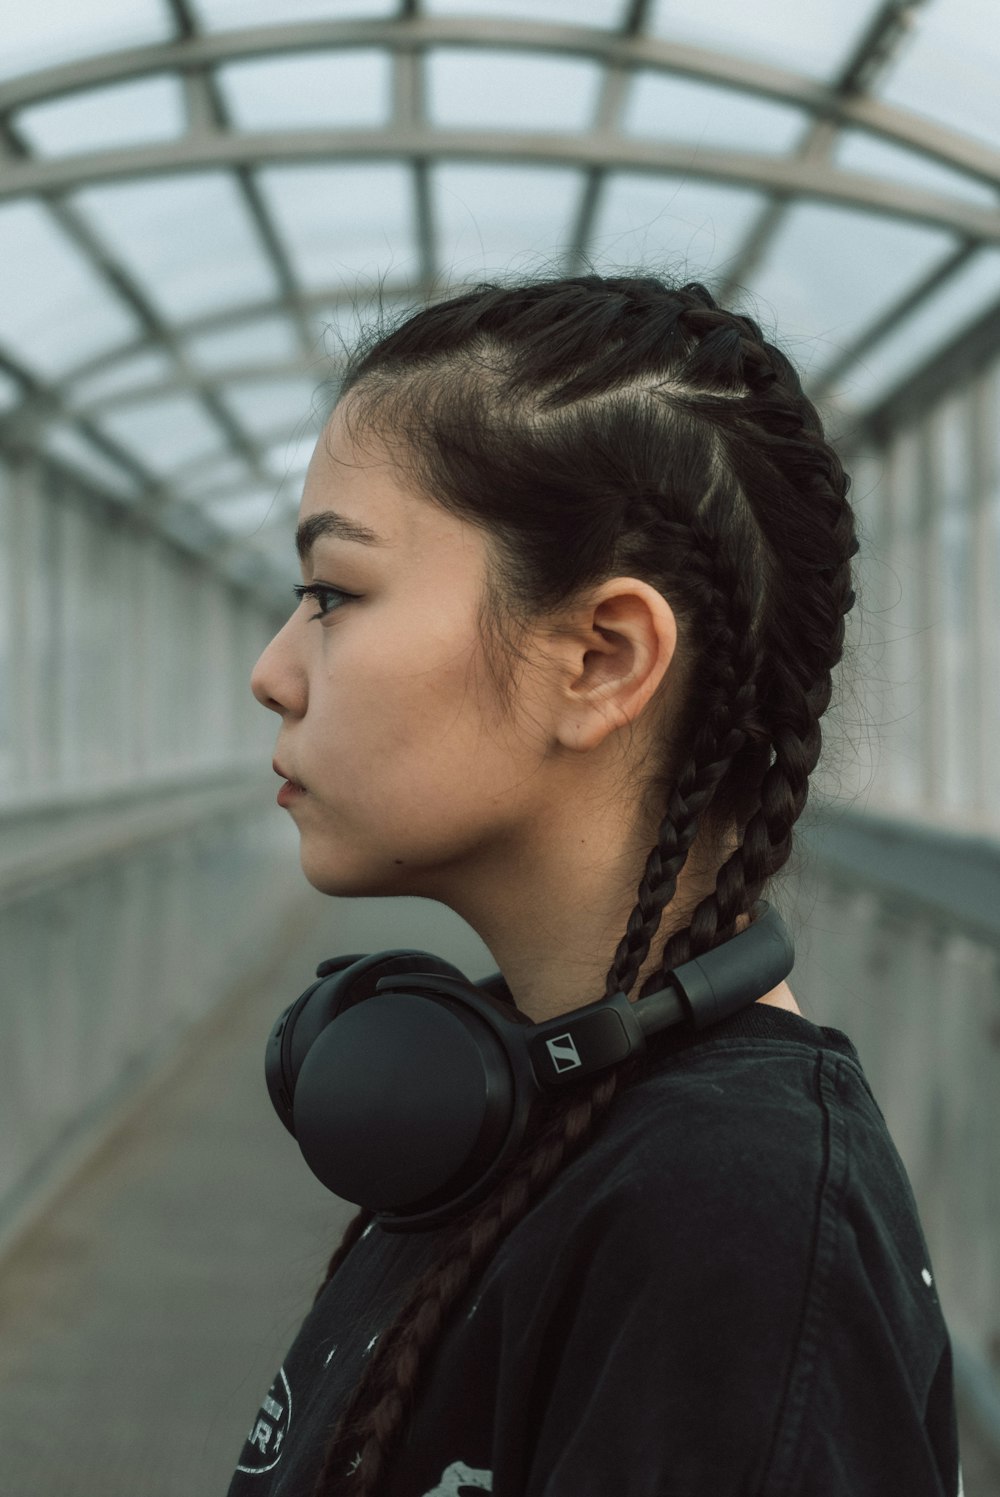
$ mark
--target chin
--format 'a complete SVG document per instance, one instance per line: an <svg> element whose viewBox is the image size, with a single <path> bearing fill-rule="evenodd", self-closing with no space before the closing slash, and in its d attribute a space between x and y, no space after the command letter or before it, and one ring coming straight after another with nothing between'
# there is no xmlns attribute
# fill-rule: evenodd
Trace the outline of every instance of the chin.
<svg viewBox="0 0 1000 1497"><path fill-rule="evenodd" d="M300 862L307 881L318 891L331 897L352 898L395 896L414 892L412 872L400 865L367 862L361 858L353 865L346 859L317 861L301 851Z"/></svg>

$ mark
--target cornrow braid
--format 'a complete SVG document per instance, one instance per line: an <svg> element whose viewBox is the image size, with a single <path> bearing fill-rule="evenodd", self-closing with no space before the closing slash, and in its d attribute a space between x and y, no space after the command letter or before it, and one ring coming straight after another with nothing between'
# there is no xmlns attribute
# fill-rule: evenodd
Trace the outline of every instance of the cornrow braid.
<svg viewBox="0 0 1000 1497"><path fill-rule="evenodd" d="M714 844L734 828L737 844L718 868L714 888L667 939L637 998L661 987L665 972L727 939L787 859L822 743L819 720L831 700L831 673L843 654L844 616L853 604L849 559L858 549L846 478L791 364L749 317L724 311L698 283L674 288L650 276L607 278L591 275L505 288L490 284L425 309L359 350L341 388L355 399L354 421L370 424L404 459L425 493L498 539L494 571L504 586L488 596L487 622L533 617L612 575L645 576L667 597L678 619L678 666L685 690L652 787L665 809L638 888L637 900L605 979L605 993L631 993L700 831ZM394 1323L383 1331L327 1446L314 1497L372 1497L386 1476L426 1363L444 1329L487 1262L564 1165L594 1139L619 1091L643 1074L649 1052L556 1099L538 1101L515 1165L492 1194L445 1233L438 1262L415 1281ZM323 1289L372 1219L364 1210L353 1219L329 1265Z"/></svg>
<svg viewBox="0 0 1000 1497"><path fill-rule="evenodd" d="M760 651L753 641L752 600L749 584L738 566L725 566L723 547L712 548L712 531L697 517L684 534L676 534L676 544L682 546L691 577L700 581L708 600L703 613L706 660L714 666L717 680L715 698L695 736L691 751L672 788L656 844L649 854L633 911L606 978L605 996L631 990L667 906L674 897L677 880L698 831L699 820L735 757L750 739L748 728L756 702L756 682ZM732 913L732 920L747 907L741 903ZM643 993L656 991L645 984ZM676 533L685 527L669 527Z"/></svg>
<svg viewBox="0 0 1000 1497"><path fill-rule="evenodd" d="M735 719L737 700L751 707L758 677L763 700L767 703L774 763L767 767L759 791L759 806L745 826L742 841L718 870L715 889L693 909L688 925L674 934L664 948L661 964L642 984L640 999L663 985L665 973L731 936L738 916L752 908L773 874L785 864L791 852L792 830L808 799L809 777L819 760L822 744L820 721L832 697L832 671L842 657L846 618L857 598L851 586L850 558L859 550L852 511L845 501L850 483L835 452L824 442L820 418L803 393L797 372L781 351L766 342L753 319L706 308L685 311L679 320L686 328L702 332L701 360L709 335L739 329L739 373L754 400L752 418L757 430L767 434L766 448L771 462L792 478L796 493L814 502L809 514L830 520L827 555L840 551L841 561L809 566L818 583L806 600L819 621L818 636L829 641L827 658L813 680L802 682L801 659L789 637L785 648L737 653L741 632L730 628L728 647L722 644L716 662L728 678ZM705 731L679 777L677 791L650 859L679 839L690 846L700 805L681 788L693 781L711 733ZM711 537L716 575L735 600L741 574L739 568L730 569L728 582L721 577L726 551L721 535ZM632 917L643 911L647 928L655 914L640 885L640 900ZM614 967L608 977L607 992L614 992ZM685 372L689 379L697 371L691 365Z"/></svg>

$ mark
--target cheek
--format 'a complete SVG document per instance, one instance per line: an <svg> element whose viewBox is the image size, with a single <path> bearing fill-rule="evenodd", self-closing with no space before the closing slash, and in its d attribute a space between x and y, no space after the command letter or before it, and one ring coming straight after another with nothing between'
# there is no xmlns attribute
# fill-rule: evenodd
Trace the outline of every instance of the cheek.
<svg viewBox="0 0 1000 1497"><path fill-rule="evenodd" d="M354 805L389 824L405 816L412 825L435 824L482 814L515 778L518 767L517 743L499 712L495 687L476 640L455 641L401 645L395 632L392 666L379 665L378 649L342 651L329 678L325 738L341 768L341 785Z"/></svg>

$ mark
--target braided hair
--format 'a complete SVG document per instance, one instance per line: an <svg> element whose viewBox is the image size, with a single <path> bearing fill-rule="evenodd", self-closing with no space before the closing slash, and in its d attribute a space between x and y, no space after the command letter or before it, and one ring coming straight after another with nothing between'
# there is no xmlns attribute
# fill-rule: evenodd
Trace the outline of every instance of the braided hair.
<svg viewBox="0 0 1000 1497"><path fill-rule="evenodd" d="M500 687L511 692L519 628L618 574L643 578L667 598L679 623L674 677L680 682L642 790L661 825L639 881L635 905L606 975L604 996L632 992L695 839L717 851L715 889L683 915L635 998L662 988L664 973L730 939L788 857L823 741L819 722L831 700L833 671L843 655L846 615L854 604L850 559L858 548L848 480L792 365L749 317L722 310L700 283L674 287L653 276L583 276L507 286L491 282L422 310L356 349L340 390L353 436L370 429L424 494L484 530L491 561L481 619L487 655ZM395 1322L385 1330L329 1440L314 1497L371 1497L385 1478L421 1377L448 1322L498 1247L563 1167L594 1137L619 1091L638 1077L647 1061L641 1055L552 1099L539 1100L515 1165L487 1199L448 1226L437 1261L415 1281ZM362 1209L348 1227L316 1299L373 1218Z"/></svg>

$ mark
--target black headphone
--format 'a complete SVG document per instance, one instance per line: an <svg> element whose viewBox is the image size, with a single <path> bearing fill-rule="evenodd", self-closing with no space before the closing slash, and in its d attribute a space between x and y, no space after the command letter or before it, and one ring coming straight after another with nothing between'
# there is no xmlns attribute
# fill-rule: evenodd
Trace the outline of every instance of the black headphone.
<svg viewBox="0 0 1000 1497"><path fill-rule="evenodd" d="M677 1025L700 1030L755 1002L787 976L794 966L794 944L777 910L758 900L748 929L665 975L666 987L632 1003L622 991L536 1024L518 1010L499 971L473 984L452 964L424 951L408 949L345 955L321 962L314 983L276 1020L267 1042L265 1070L270 1099L314 1174L339 1197L370 1209L386 1231L434 1229L484 1200L520 1147L534 1097L550 1094L646 1051L646 1036Z"/></svg>

